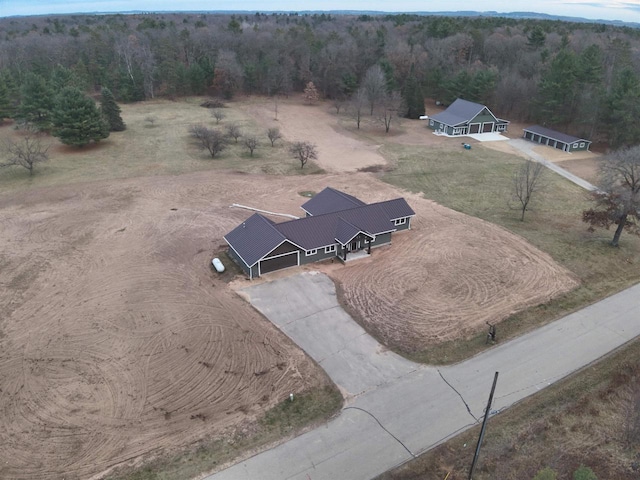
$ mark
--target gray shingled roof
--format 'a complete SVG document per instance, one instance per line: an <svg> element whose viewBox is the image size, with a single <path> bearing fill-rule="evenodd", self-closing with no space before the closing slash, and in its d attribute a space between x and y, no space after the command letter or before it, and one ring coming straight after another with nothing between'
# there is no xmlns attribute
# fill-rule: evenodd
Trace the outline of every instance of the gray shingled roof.
<svg viewBox="0 0 640 480"><path fill-rule="evenodd" d="M449 126L455 126L469 122L486 108L493 117L498 121L506 122L505 120L499 119L484 105L483 105L458 98L443 112L433 115L430 118Z"/></svg>
<svg viewBox="0 0 640 480"><path fill-rule="evenodd" d="M340 217L337 222L335 233L335 238L341 245L345 245L350 242L353 238L361 232L359 228L355 226Z"/></svg>
<svg viewBox="0 0 640 480"><path fill-rule="evenodd" d="M229 244L248 266L252 266L266 255L284 242L288 241L305 250L311 250L332 245L338 241L344 245L360 232L373 236L397 230L392 221L398 218L414 216L415 213L403 198L366 205L366 204L334 212L311 216L279 223L275 223L259 214L254 214L224 237L225 241Z"/></svg>
<svg viewBox="0 0 640 480"><path fill-rule="evenodd" d="M274 227L275 224L258 213L254 214L233 230L223 237L225 240L248 266L252 266L267 254L284 242L287 238Z"/></svg>
<svg viewBox="0 0 640 480"><path fill-rule="evenodd" d="M565 143L569 144L577 142L583 142L592 143L589 140L583 139L549 129L538 125L534 125L523 129L526 133L526 131L546 137L555 140Z"/></svg>
<svg viewBox="0 0 640 480"><path fill-rule="evenodd" d="M396 230L388 213L381 204L386 202L382 202L331 213L307 217L276 224L273 226L294 243L307 250L314 249L334 244L337 237L337 229L340 219L358 229L370 235L377 235ZM411 216L415 214L403 199L398 199L405 203L407 216Z"/></svg>
<svg viewBox="0 0 640 480"><path fill-rule="evenodd" d="M391 220L413 216L416 214L407 203L404 198L399 198L395 199L378 203L383 209L387 214Z"/></svg>
<svg viewBox="0 0 640 480"><path fill-rule="evenodd" d="M318 215L335 212L366 205L365 203L355 197L340 191L334 189L330 187L327 187L312 198L301 206L302 209L312 215Z"/></svg>

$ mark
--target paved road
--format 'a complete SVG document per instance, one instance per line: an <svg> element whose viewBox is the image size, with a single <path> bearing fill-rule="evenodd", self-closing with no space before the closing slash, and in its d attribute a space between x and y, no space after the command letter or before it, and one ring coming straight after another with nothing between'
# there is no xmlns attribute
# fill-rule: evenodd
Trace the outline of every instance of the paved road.
<svg viewBox="0 0 640 480"><path fill-rule="evenodd" d="M245 289L252 303L319 362L348 394L348 401L339 416L325 425L207 478L211 480L271 479L330 480L342 478L367 480L402 463L481 421L494 371L500 371L493 409L501 410L553 383L640 335L640 284L512 341L497 346L460 364L439 368L413 364L388 352L362 332L338 305L331 280L321 274L304 273Z"/></svg>

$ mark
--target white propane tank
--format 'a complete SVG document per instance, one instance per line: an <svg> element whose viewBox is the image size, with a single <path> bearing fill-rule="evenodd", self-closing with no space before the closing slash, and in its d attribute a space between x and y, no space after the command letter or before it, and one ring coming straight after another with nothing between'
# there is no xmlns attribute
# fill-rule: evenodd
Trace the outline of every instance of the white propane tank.
<svg viewBox="0 0 640 480"><path fill-rule="evenodd" d="M222 262L217 257L213 259L211 263L218 273L221 273L225 271L225 268Z"/></svg>

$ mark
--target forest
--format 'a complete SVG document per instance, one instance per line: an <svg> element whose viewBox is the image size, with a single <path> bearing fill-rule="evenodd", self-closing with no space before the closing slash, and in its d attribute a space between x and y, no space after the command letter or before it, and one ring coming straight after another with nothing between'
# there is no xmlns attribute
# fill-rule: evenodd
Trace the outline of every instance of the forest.
<svg viewBox="0 0 640 480"><path fill-rule="evenodd" d="M447 17L407 15L252 14L238 15L171 13L167 14L83 15L0 18L0 118L25 118L24 103L33 103L35 97L50 97L64 87L73 86L94 97L106 86L120 102L135 102L159 97L172 98L191 95L221 96L228 99L240 94L285 95L301 91L312 81L322 97L349 107L373 69L383 74L385 92L404 98L404 114L416 118L424 109L422 99L447 105L458 97L488 105L496 115L514 121L537 123L591 140L607 149L640 144L640 55L640 29L602 24L486 17Z"/></svg>

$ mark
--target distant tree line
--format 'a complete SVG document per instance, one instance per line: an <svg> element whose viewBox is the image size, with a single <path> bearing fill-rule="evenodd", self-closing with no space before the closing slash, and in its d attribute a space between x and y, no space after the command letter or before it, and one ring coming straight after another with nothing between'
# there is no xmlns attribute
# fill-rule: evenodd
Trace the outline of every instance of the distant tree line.
<svg viewBox="0 0 640 480"><path fill-rule="evenodd" d="M360 105L362 114L372 114L373 108L417 118L423 111L423 98L448 104L458 97L488 104L497 115L516 121L536 122L592 140L608 142L614 148L640 143L640 29L599 24L483 17L449 17L406 15L356 16L277 14L226 15L168 14L32 17L0 18L0 118L27 116L34 122L47 122L46 111L36 104L26 108L34 89L59 84L93 94L107 86L118 101L132 102L153 98L211 94L230 98L239 93L281 95L304 91L311 82L320 97L334 100L338 111L342 102Z"/></svg>

